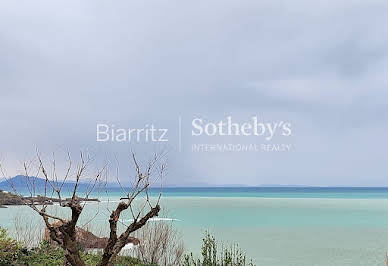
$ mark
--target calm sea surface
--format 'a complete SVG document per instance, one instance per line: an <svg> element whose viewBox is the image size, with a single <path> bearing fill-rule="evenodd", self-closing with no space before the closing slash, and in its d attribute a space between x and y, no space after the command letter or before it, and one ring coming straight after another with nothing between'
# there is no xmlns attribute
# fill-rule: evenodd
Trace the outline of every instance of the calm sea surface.
<svg viewBox="0 0 388 266"><path fill-rule="evenodd" d="M262 187L258 188L164 188L161 204L163 211L160 218L167 218L181 232L187 251L198 253L201 245L201 238L205 230L210 230L223 245L238 243L258 265L326 265L384 265L385 254L388 250L388 188L273 188ZM88 203L82 215L80 224L85 223L90 217L97 216L91 223L93 229L106 231L109 209L114 208L122 194L119 189L113 189L107 193L98 194L102 201L98 203ZM26 206L0 209L0 225L14 232L15 219L27 228L32 225L36 228L42 227L41 219ZM63 213L63 209L53 205L50 210L55 213ZM129 213L123 213L123 222L129 222L130 217ZM153 190L151 195L156 196L159 190Z"/></svg>

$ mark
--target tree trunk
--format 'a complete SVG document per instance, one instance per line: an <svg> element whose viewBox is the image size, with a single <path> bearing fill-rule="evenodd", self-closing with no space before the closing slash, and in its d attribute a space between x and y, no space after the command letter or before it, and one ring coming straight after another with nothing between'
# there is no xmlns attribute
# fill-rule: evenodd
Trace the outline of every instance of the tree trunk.
<svg viewBox="0 0 388 266"><path fill-rule="evenodd" d="M81 258L79 251L77 247L77 242L74 235L73 237L72 237L67 234L63 234L63 246L65 257L67 263L73 266L84 266L85 264Z"/></svg>
<svg viewBox="0 0 388 266"><path fill-rule="evenodd" d="M83 261L80 256L79 252L78 251L75 253L71 252L68 250L66 250L65 253L65 265L79 266L83 266L85 265Z"/></svg>
<svg viewBox="0 0 388 266"><path fill-rule="evenodd" d="M117 229L116 225L118 218L119 220L120 211L118 212L113 211L111 217L110 221L111 225L111 235L108 241L108 244L105 249L101 260L98 264L98 266L113 266L117 256L122 249L126 245L128 237L131 233L139 229L145 225L149 219L155 216L159 216L158 215L161 206L157 205L149 211L145 216L138 221L135 220L132 224L128 226L124 232L117 238Z"/></svg>

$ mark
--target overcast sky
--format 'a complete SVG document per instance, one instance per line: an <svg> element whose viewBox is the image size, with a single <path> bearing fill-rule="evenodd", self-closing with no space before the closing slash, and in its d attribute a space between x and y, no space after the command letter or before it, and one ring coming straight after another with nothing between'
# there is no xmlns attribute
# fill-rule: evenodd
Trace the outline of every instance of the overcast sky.
<svg viewBox="0 0 388 266"><path fill-rule="evenodd" d="M168 183L180 185L213 184L284 184L366 186L388 185L388 119L388 1L244 1L101 1L0 1L0 110L1 114L0 156L10 176L20 172L20 162L32 157L37 147L44 156L51 153L64 154L68 148L75 157L78 151L86 150L99 159L112 156L126 159L131 148L144 158L153 150L167 149L169 162ZM263 121L286 121L292 123L292 135L267 141L260 137L211 137L199 139L191 136L192 120L197 117L216 122L231 116L237 122L248 122L255 114ZM140 128L153 124L159 128L168 128L168 143L128 143L96 142L96 126L99 122L124 128ZM192 143L206 143L291 144L291 150L284 152L192 152ZM179 151L179 117L181 117L181 151Z"/></svg>

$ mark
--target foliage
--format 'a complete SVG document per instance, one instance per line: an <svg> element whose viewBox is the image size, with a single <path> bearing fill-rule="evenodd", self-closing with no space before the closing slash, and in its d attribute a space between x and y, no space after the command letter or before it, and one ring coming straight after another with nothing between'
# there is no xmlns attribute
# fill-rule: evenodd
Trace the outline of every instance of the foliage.
<svg viewBox="0 0 388 266"><path fill-rule="evenodd" d="M8 236L6 229L4 229L0 227L0 265L11 265L18 257L22 250L22 247L20 243L19 243L15 240L9 237Z"/></svg>
<svg viewBox="0 0 388 266"><path fill-rule="evenodd" d="M49 241L42 241L38 247L30 249L26 249L17 241L9 237L6 230L0 227L0 266L13 265L46 266L59 266L63 265L64 255L63 249L51 246ZM185 255L183 265L186 266L253 266L252 262L246 263L246 257L237 244L227 248L221 248L221 252L218 252L216 239L206 231L201 251L201 258L194 258L193 254ZM115 265L120 266L156 266L157 264L142 263L141 260L127 256L118 256ZM79 251L82 259L87 266L95 266L101 259L102 253L92 254L88 253L80 248Z"/></svg>
<svg viewBox="0 0 388 266"><path fill-rule="evenodd" d="M22 245L12 238L8 237L7 232L5 229L0 228L0 266L17 265L42 266L62 266L64 259L64 253L63 249L51 246L49 241L42 241L39 247L27 250L28 249L22 247ZM140 260L126 256L118 256L115 265L120 266L152 266L148 264L143 264ZM95 266L101 259L101 254L89 254L81 249L80 252L82 258L87 266Z"/></svg>
<svg viewBox="0 0 388 266"><path fill-rule="evenodd" d="M152 266L148 264L143 264L140 260L127 256L118 256L114 265L119 266L128 266L126 265L135 266ZM98 263L101 259L101 254L91 254L81 253L81 256L86 265L88 265L93 266L98 264Z"/></svg>
<svg viewBox="0 0 388 266"><path fill-rule="evenodd" d="M214 237L210 235L207 231L203 240L203 244L201 250L202 259L195 259L192 253L188 255L185 255L183 265L186 266L253 266L253 262L246 263L246 257L237 244L232 246L229 248L222 248L221 254L218 254L217 249L217 243Z"/></svg>
<svg viewBox="0 0 388 266"><path fill-rule="evenodd" d="M64 255L63 250L51 247L49 241L42 241L39 247L28 250L23 255L18 258L17 262L18 264L35 266L40 265L63 265Z"/></svg>

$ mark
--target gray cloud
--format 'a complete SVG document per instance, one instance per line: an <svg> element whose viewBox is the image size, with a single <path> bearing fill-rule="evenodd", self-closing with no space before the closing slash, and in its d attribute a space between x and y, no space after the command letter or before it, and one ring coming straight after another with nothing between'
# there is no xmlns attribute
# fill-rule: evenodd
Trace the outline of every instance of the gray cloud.
<svg viewBox="0 0 388 266"><path fill-rule="evenodd" d="M240 183L253 185L267 183L321 185L388 185L385 158L387 126L387 56L388 30L385 26L388 13L388 4L383 1L365 1L323 1L319 2L301 1L198 1L194 2L170 1L118 1L114 3L101 1L68 2L30 1L0 3L0 110L2 114L0 152L8 163L11 172L17 172L17 161L30 157L37 146L44 152L87 149L102 158L108 154L126 155L131 147L127 144L107 143L95 143L95 123L104 122L123 127L142 127L150 122L170 129L169 141L170 182L177 184L199 183L226 184ZM217 121L231 115L239 121L245 121L255 114L268 121L277 120L292 121L294 135L288 140L295 148L289 153L189 153L190 143L197 141L190 136L191 119L198 116ZM183 117L183 153L177 153L178 115ZM135 145L136 150L143 154L160 147L151 145ZM212 142L224 142L219 138L211 138ZM242 138L233 138L237 143ZM242 141L257 141L249 138Z"/></svg>

